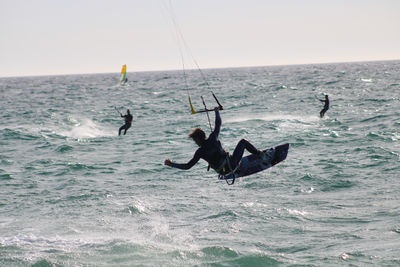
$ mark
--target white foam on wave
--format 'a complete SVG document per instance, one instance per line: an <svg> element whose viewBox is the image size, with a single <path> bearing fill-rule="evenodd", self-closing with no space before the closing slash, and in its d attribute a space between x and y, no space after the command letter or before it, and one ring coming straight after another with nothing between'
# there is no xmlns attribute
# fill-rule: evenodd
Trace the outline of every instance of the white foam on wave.
<svg viewBox="0 0 400 267"><path fill-rule="evenodd" d="M307 123L311 123L319 121L320 119L317 115L313 116L307 115L302 116L298 115L284 114L257 114L255 115L239 116L226 119L226 122L243 122L255 120L272 121L295 121Z"/></svg>
<svg viewBox="0 0 400 267"><path fill-rule="evenodd" d="M288 214L296 216L307 217L305 216L310 215L310 212L309 212L302 210L292 209L288 208L284 208L282 209L288 213Z"/></svg>
<svg viewBox="0 0 400 267"><path fill-rule="evenodd" d="M72 123L69 125L65 125L65 129L58 131L54 131L58 134L71 138L88 138L105 137L116 136L117 131L118 129L111 130L87 118L82 118L70 117L69 120Z"/></svg>

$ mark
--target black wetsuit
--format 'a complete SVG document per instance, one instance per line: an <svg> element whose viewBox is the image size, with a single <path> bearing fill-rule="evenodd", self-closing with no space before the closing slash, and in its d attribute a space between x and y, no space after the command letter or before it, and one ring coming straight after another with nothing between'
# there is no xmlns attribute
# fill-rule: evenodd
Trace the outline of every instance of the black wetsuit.
<svg viewBox="0 0 400 267"><path fill-rule="evenodd" d="M209 163L210 167L219 173L222 174L228 173L234 169L242 158L245 149L246 149L253 154L257 154L258 150L250 143L247 140L243 139L239 142L234 151L233 155L229 155L222 147L221 143L218 138L221 126L221 118L217 109L215 112L215 129L197 150L194 155L192 159L186 164L173 163L171 166L177 168L185 170L189 169L195 165L200 159L203 159Z"/></svg>
<svg viewBox="0 0 400 267"><path fill-rule="evenodd" d="M127 130L131 127L132 121L133 118L131 114L123 115L121 113L121 117L125 118L125 124L119 128L119 135L121 135L121 131L124 130L124 135L126 134Z"/></svg>
<svg viewBox="0 0 400 267"><path fill-rule="evenodd" d="M325 100L320 100L320 101L325 103L323 108L320 112L320 116L321 118L324 117L325 112L329 109L329 100L327 96Z"/></svg>

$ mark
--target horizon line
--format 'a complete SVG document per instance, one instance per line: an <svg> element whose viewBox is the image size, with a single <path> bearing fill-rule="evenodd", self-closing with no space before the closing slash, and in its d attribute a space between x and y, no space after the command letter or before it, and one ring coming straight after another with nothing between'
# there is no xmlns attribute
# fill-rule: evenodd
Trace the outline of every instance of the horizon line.
<svg viewBox="0 0 400 267"><path fill-rule="evenodd" d="M229 69L242 68L255 68L285 66L290 66L313 65L339 64L357 63L380 62L400 61L400 59L378 59L376 60L365 60L343 61L339 61L312 63L302 63L282 64L260 65L245 65L241 66L219 67L210 67L200 68L202 70ZM37 77L60 76L88 75L111 74L116 73L120 73L117 71L115 72L99 72L77 73L70 73L48 74L30 74L19 76L15 75L7 76L0 76L0 79L11 78L18 78ZM129 73L134 73L157 72L169 72L180 71L183 69L174 69L164 69L144 70L140 70L128 72ZM197 70L198 68L189 68L184 71L190 71Z"/></svg>

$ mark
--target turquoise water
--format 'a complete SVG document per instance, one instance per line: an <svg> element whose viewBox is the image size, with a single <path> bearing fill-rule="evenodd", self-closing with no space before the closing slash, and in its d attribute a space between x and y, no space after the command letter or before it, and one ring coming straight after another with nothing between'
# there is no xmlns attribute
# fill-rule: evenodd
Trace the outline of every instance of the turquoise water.
<svg viewBox="0 0 400 267"><path fill-rule="evenodd" d="M400 266L400 61L203 70L210 88L196 71L188 72L189 91L196 109L202 108L200 96L204 96L209 108L215 105L210 90L214 92L223 104L221 140L226 150L232 151L240 138L246 138L259 148L267 148L288 142L291 146L287 159L271 169L239 180L232 186L218 180L215 173L207 170L207 165L203 160L188 172L163 166L166 157L178 162L187 162L197 147L187 136L195 126L210 131L205 114L190 115L187 100L187 91L180 71L128 73L128 85L119 86L119 73L109 74L9 78L0 78L0 182L0 266L288 266ZM135 119L126 136L116 136L123 122L113 106L123 111L129 108ZM314 96L322 98L324 93L329 94L332 106L323 119L318 118L322 105Z"/></svg>

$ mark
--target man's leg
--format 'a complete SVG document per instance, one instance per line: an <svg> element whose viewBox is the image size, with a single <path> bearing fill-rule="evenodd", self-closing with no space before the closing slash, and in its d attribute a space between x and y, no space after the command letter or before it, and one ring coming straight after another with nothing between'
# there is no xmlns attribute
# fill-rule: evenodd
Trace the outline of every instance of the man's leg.
<svg viewBox="0 0 400 267"><path fill-rule="evenodd" d="M237 145L235 149L231 158L232 160L232 168L235 168L241 159L243 155L245 149L251 153L252 154L259 155L260 153L260 151L255 148L250 142L245 139L241 139Z"/></svg>
<svg viewBox="0 0 400 267"><path fill-rule="evenodd" d="M125 130L125 125L124 125L120 127L119 130L119 137L121 134L121 132L124 128ZM126 130L125 131L126 133Z"/></svg>
<svg viewBox="0 0 400 267"><path fill-rule="evenodd" d="M320 117L323 118L325 113L327 110L328 109L323 108L325 109L322 109L320 113Z"/></svg>
<svg viewBox="0 0 400 267"><path fill-rule="evenodd" d="M127 131L130 127L130 124L126 124L123 126L125 126L124 130L125 128L124 135L125 135Z"/></svg>

